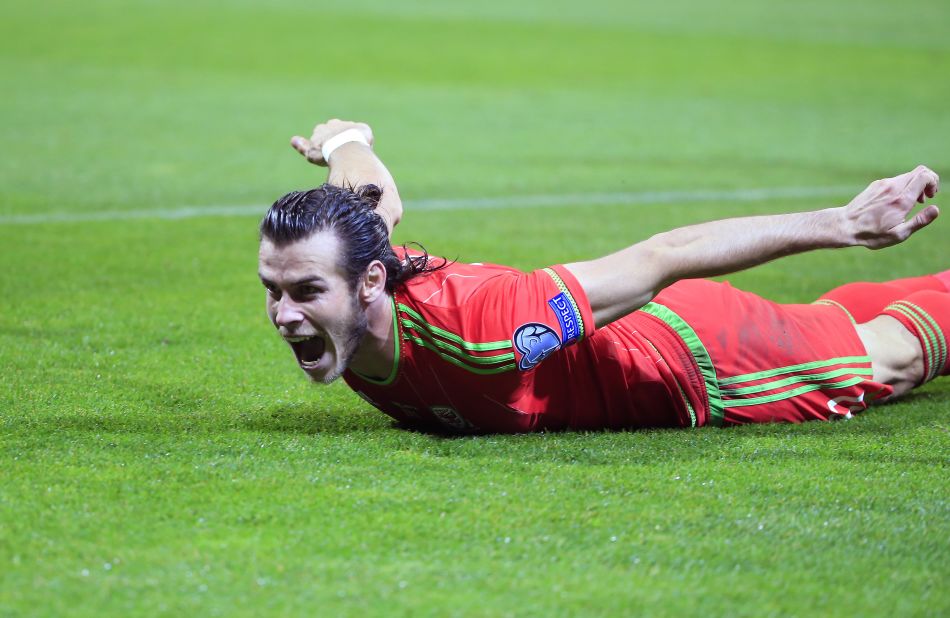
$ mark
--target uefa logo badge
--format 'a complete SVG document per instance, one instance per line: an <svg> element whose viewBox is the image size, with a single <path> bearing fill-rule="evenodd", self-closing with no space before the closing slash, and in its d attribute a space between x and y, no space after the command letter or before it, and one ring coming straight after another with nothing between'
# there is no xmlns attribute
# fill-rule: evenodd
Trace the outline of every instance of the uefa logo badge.
<svg viewBox="0 0 950 618"><path fill-rule="evenodd" d="M513 339L515 346L522 355L519 365L519 370L526 371L532 369L560 347L561 342L554 330L544 324L538 323L529 323L520 327L515 333Z"/></svg>

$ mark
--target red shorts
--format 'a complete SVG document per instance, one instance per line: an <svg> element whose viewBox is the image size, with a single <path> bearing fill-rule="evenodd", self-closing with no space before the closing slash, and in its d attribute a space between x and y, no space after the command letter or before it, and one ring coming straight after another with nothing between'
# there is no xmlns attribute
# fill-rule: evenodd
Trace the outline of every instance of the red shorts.
<svg viewBox="0 0 950 618"><path fill-rule="evenodd" d="M796 422L842 418L864 409L874 400L891 394L892 387L872 381L871 361L847 314L834 306L778 304L723 283L700 280L680 281L663 291L652 301L673 311L692 329L701 344L691 346L705 378L709 401L709 414L706 420L711 424L736 424L754 422Z"/></svg>

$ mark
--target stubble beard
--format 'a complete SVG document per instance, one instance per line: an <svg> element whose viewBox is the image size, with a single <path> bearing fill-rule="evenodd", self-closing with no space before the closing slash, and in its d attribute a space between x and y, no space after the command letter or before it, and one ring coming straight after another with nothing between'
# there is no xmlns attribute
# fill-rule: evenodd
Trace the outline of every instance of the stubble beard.
<svg viewBox="0 0 950 618"><path fill-rule="evenodd" d="M343 327L342 347L338 350L339 359L335 368L321 379L311 378L315 381L329 384L341 377L352 361L364 336L368 330L368 319L365 311L361 308L358 300L354 297L350 308L351 318Z"/></svg>

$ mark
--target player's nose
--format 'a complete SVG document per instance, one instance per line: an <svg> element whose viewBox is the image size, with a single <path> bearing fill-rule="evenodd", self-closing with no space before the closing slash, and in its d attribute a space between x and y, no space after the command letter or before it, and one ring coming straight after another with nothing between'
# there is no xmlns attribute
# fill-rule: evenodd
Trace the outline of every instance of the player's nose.
<svg viewBox="0 0 950 618"><path fill-rule="evenodd" d="M275 318L275 322L276 326L291 329L302 322L304 320L304 316L299 307L292 299L288 298L288 295L284 295L278 302L277 310Z"/></svg>

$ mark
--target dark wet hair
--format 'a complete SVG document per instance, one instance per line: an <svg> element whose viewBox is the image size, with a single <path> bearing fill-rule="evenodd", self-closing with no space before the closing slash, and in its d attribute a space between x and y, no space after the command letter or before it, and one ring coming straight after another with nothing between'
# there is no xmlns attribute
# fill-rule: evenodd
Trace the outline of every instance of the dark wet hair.
<svg viewBox="0 0 950 618"><path fill-rule="evenodd" d="M391 293L415 276L444 268L448 262L440 258L438 264L432 259L421 245L422 254L401 260L393 251L385 221L375 210L382 196L382 190L373 184L352 188L324 184L319 187L306 191L293 191L279 198L269 209L260 224L260 239L266 238L279 247L303 240L320 231L329 230L334 232L342 245L340 264L346 273L348 282L353 288L372 260L379 260L385 267L387 275L386 290Z"/></svg>

